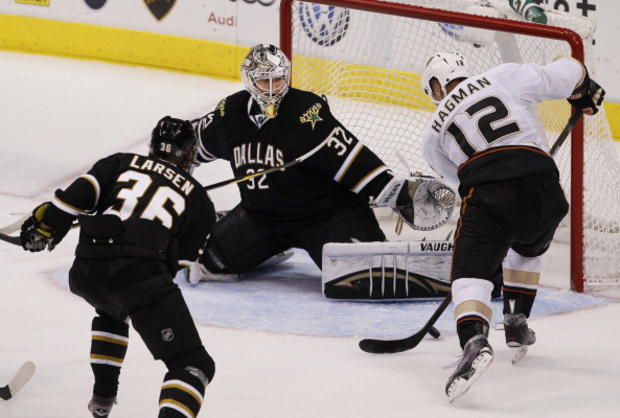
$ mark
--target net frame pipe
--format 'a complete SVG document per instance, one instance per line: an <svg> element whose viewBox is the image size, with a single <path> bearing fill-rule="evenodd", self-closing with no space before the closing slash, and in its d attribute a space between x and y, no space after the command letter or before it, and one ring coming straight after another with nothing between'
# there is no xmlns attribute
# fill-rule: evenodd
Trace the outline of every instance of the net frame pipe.
<svg viewBox="0 0 620 418"><path fill-rule="evenodd" d="M585 52L582 38L574 31L564 28L527 22L513 21L505 19L475 15L411 5L373 0L311 0L316 3L391 15L437 22L455 24L564 41L570 45L572 57L583 63L585 62ZM571 289L580 292L584 292L584 241L583 222L584 218L583 179L584 150L583 145L584 123L582 118L574 127L571 133L571 163L570 258L570 269ZM287 56L292 60L292 32L293 2L298 0L281 0L280 7L280 47Z"/></svg>

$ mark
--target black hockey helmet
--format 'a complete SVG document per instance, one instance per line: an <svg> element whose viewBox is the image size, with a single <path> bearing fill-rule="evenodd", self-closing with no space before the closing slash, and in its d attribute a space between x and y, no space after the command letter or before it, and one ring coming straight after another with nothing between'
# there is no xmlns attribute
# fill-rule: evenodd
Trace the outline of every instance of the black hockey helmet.
<svg viewBox="0 0 620 418"><path fill-rule="evenodd" d="M169 116L164 116L157 124L152 132L149 155L166 160L188 171L195 160L197 141L191 122L185 120L173 118Z"/></svg>

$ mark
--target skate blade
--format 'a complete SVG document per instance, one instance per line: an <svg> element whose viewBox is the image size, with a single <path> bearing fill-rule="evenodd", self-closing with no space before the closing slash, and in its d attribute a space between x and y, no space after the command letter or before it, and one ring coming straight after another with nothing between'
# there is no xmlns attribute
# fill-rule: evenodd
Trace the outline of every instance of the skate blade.
<svg viewBox="0 0 620 418"><path fill-rule="evenodd" d="M472 368L474 372L469 379L461 378L456 378L449 387L447 393L450 403L454 402L457 399L464 395L480 376L482 375L492 362L494 357L492 353L486 352L479 355L472 363Z"/></svg>
<svg viewBox="0 0 620 418"><path fill-rule="evenodd" d="M511 347L512 353L513 351L512 364L514 365L516 364L524 358L527 353L528 349L528 345L520 345L522 346L515 347Z"/></svg>

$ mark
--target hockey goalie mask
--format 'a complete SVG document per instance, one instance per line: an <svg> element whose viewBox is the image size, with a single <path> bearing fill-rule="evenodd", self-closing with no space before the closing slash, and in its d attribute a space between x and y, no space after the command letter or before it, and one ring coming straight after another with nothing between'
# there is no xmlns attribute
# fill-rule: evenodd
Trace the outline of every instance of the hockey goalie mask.
<svg viewBox="0 0 620 418"><path fill-rule="evenodd" d="M254 99L259 105L264 115L268 118L274 118L277 114L277 110L281 100L288 91L291 78L291 63L284 53L274 45L266 44L261 44L252 48L245 58L241 66L241 77L245 87Z"/></svg>
<svg viewBox="0 0 620 418"><path fill-rule="evenodd" d="M457 53L452 53L440 52L434 54L428 61L422 77L422 84L424 91L436 105L447 95L446 86L452 81L459 78L468 78L471 74L466 62L461 54ZM438 97L432 89L431 82L435 78L439 83L443 97Z"/></svg>

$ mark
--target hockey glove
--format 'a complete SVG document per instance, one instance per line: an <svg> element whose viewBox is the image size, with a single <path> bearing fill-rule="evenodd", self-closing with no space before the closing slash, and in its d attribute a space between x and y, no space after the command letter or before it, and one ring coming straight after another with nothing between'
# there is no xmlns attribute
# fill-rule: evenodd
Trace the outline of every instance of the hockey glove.
<svg viewBox="0 0 620 418"><path fill-rule="evenodd" d="M428 176L416 176L409 179L399 194L398 203L395 210L408 225L413 229L426 231L435 229L445 224L452 214L456 203L456 197L454 192L451 188L440 181Z"/></svg>
<svg viewBox="0 0 620 418"><path fill-rule="evenodd" d="M579 109L583 110L585 114L592 115L597 113L599 109L597 108L602 104L606 92L600 85L590 78L587 72L582 83L578 86L574 90L567 100L572 105Z"/></svg>
<svg viewBox="0 0 620 418"><path fill-rule="evenodd" d="M36 207L33 211L33 215L22 224L20 236L23 249L29 251L34 252L38 252L43 250L47 247L49 251L53 250L58 243L62 240L70 228L72 223L73 217L57 208L48 201Z"/></svg>

